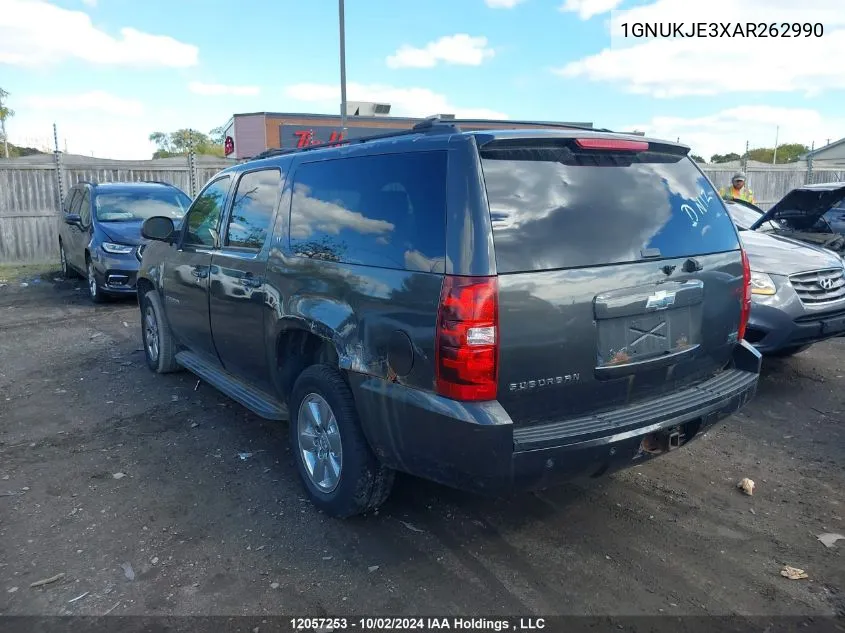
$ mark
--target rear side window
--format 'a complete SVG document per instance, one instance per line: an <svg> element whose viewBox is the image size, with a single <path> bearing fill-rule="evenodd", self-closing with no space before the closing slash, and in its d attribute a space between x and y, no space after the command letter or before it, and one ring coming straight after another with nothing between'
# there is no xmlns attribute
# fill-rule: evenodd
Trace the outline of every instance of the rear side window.
<svg viewBox="0 0 845 633"><path fill-rule="evenodd" d="M387 268L420 271L442 271L445 261L446 151L432 151L345 158L301 164L294 177L290 227L290 246L296 255L309 258Z"/></svg>
<svg viewBox="0 0 845 633"><path fill-rule="evenodd" d="M281 172L277 169L250 172L244 174L238 183L229 220L226 241L227 246L238 247L259 250L263 247L274 216L280 194Z"/></svg>
<svg viewBox="0 0 845 633"><path fill-rule="evenodd" d="M491 215L497 266L500 273L583 267L643 260L645 256L671 258L729 251L740 248L735 229L717 193L706 178L686 156L655 151L625 153L573 149L571 139L536 142L495 141L481 148L482 166Z"/></svg>

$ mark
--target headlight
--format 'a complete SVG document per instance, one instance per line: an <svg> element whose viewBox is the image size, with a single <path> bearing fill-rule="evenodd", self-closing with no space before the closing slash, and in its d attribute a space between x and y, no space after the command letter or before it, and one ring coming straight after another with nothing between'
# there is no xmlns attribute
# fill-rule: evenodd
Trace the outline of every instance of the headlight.
<svg viewBox="0 0 845 633"><path fill-rule="evenodd" d="M129 254L133 252L134 247L126 245L113 243L104 242L102 245L103 250L108 253L113 254Z"/></svg>
<svg viewBox="0 0 845 633"><path fill-rule="evenodd" d="M751 271L751 289L752 295L759 295L770 296L776 294L777 290L771 278L768 274Z"/></svg>

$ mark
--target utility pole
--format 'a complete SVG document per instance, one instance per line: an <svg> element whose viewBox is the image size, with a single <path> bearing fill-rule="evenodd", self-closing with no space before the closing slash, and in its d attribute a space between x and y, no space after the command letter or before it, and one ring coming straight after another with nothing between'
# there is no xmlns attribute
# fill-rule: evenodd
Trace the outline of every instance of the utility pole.
<svg viewBox="0 0 845 633"><path fill-rule="evenodd" d="M813 178L813 156L812 152L814 151L815 143L816 142L812 141L810 153L808 154L807 161L806 184L811 183Z"/></svg>
<svg viewBox="0 0 845 633"><path fill-rule="evenodd" d="M63 166L62 167L61 153L59 147L57 129L55 122L53 128L54 154L54 158L56 170L58 201L58 209L61 210L63 206L64 198Z"/></svg>
<svg viewBox="0 0 845 633"><path fill-rule="evenodd" d="M340 72L341 94L341 137L343 138L346 133L346 112L347 108L346 103L346 71L345 48L345 21L344 0L339 0L339 33L340 55Z"/></svg>
<svg viewBox="0 0 845 633"><path fill-rule="evenodd" d="M747 172L748 159L749 147L749 142L747 139L746 143L745 152L742 158L742 162L741 163L743 172Z"/></svg>
<svg viewBox="0 0 845 633"><path fill-rule="evenodd" d="M778 147L779 127L777 125L776 130L775 144L774 147L773 160L772 165L776 164L776 160Z"/></svg>
<svg viewBox="0 0 845 633"><path fill-rule="evenodd" d="M5 120L6 116L0 116L0 131L3 137L5 158L9 160L9 153L8 142L5 125ZM0 88L0 114L3 110L3 97L7 94Z"/></svg>

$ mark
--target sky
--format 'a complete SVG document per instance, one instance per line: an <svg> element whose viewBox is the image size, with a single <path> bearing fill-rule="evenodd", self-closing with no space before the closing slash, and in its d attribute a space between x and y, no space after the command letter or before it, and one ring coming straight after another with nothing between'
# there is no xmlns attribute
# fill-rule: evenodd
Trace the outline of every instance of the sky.
<svg viewBox="0 0 845 633"><path fill-rule="evenodd" d="M347 99L390 103L393 115L424 116L447 112L465 118L585 122L620 131L640 130L651 136L681 141L706 158L714 153L743 152L747 141L752 148L792 142L818 146L845 137L845 17L841 0L541 0L429 0L425 3L345 0ZM338 1L327 0L0 0L0 86L11 94L7 104L17 112L6 124L11 143L53 148L53 123L57 124L60 150L106 158L146 159L155 151L148 134L189 127L206 132L225 123L235 113L256 111L338 113L340 105ZM684 23L686 30L698 22L720 26L703 28L707 37L635 37L636 25ZM771 22L795 37L726 37L722 29Z"/></svg>

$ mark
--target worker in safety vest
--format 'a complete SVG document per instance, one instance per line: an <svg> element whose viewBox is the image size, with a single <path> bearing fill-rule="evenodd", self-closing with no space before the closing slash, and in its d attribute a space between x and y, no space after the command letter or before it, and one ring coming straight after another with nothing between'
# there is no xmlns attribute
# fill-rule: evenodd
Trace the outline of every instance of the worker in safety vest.
<svg viewBox="0 0 845 633"><path fill-rule="evenodd" d="M736 199L740 199L753 204L757 204L756 203L753 193L749 188L745 186L746 182L745 174L738 172L733 175L730 187L722 187L720 190L720 195L724 200Z"/></svg>

